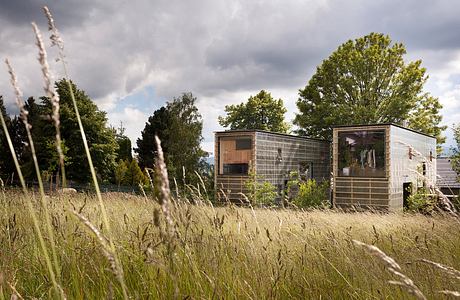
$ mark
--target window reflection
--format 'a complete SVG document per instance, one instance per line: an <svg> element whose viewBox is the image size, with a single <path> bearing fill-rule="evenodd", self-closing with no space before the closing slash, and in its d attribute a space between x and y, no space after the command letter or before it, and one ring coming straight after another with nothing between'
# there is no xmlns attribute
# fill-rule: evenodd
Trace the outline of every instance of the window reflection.
<svg viewBox="0 0 460 300"><path fill-rule="evenodd" d="M373 130L371 131L359 131L339 132L338 135L339 142L338 155L338 176L374 177L385 177L385 130Z"/></svg>

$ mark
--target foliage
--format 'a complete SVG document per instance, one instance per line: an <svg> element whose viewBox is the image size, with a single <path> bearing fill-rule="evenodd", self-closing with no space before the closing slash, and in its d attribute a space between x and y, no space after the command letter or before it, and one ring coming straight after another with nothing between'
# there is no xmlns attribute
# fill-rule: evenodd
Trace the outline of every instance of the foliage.
<svg viewBox="0 0 460 300"><path fill-rule="evenodd" d="M149 118L141 134L141 138L137 139L137 146L134 150L138 155L140 168L153 168L155 162L156 152L156 146L154 140L155 134L160 138L170 178L182 178L184 168L186 172L187 181L196 181L197 179L193 171L199 168L200 160L205 154L200 145L202 138L202 128L203 124L202 119L195 104L196 98L190 93L185 93L154 112Z"/></svg>
<svg viewBox="0 0 460 300"><path fill-rule="evenodd" d="M270 183L264 180L262 176L256 175L255 171L251 169L249 172L249 178L245 181L244 186L248 191L247 197L251 204L256 205L270 206L275 204L275 200L278 195L276 191L276 187Z"/></svg>
<svg viewBox="0 0 460 300"><path fill-rule="evenodd" d="M423 213L426 214L431 213L435 210L436 204L436 196L430 194L428 190L423 187L419 187L415 193L413 193L407 198L406 209L410 211Z"/></svg>
<svg viewBox="0 0 460 300"><path fill-rule="evenodd" d="M289 129L289 125L284 121L284 116L287 111L283 103L282 99L274 100L270 93L262 89L256 96L250 96L246 103L241 103L237 105L229 105L225 106L226 117L219 116L219 124L224 127L230 127L231 130L242 129L255 129L286 133Z"/></svg>
<svg viewBox="0 0 460 300"><path fill-rule="evenodd" d="M454 153L451 158L451 161L453 169L454 169L459 176L458 180L460 181L460 123L455 126L454 127L454 137L457 144L457 146L455 150L454 148Z"/></svg>
<svg viewBox="0 0 460 300"><path fill-rule="evenodd" d="M15 168L13 162L11 158L11 154L7 143L6 136L1 126L0 127L0 149L2 149L0 152L0 178L3 178L4 180L12 174L15 173ZM4 119L9 132L11 137L12 133L12 121L9 115L7 113L4 105L3 98L0 94L0 112Z"/></svg>
<svg viewBox="0 0 460 300"><path fill-rule="evenodd" d="M119 187L123 182L124 184L124 179L127 172L128 168L127 164L125 160L119 160L117 163L114 173L115 181L115 182Z"/></svg>
<svg viewBox="0 0 460 300"><path fill-rule="evenodd" d="M132 159L131 161L126 163L127 165L127 169L124 178L123 183L127 185L136 186L139 184L146 184L148 180L140 168L136 160Z"/></svg>
<svg viewBox="0 0 460 300"><path fill-rule="evenodd" d="M112 177L119 147L115 138L115 134L107 125L106 112L100 111L84 91L80 90L72 83L73 90L75 95L96 171L102 180L108 180ZM56 88L60 98L60 121L62 146L65 156L67 179L82 182L88 182L90 178L90 172L69 90L65 80L61 80L56 83ZM58 171L58 158L55 147L55 128L51 121L52 108L50 100L46 97L41 97L38 103L33 97L29 97L25 104L25 109L29 112L28 116L29 122L32 126L31 131L39 163L40 169L51 173ZM24 124L16 117L10 120L10 134L13 140L14 147L26 178L30 180L35 178L32 156L27 141ZM12 159L0 157L0 163L10 161ZM10 166L7 171L12 172L14 166Z"/></svg>
<svg viewBox="0 0 460 300"><path fill-rule="evenodd" d="M79 90L75 84L71 83L78 107L93 161L97 173L103 180L108 179L112 176L117 156L118 145L116 141L113 133L107 125L107 120L106 113L99 110L96 105L83 90ZM61 131L62 139L65 140L68 149L68 166L66 166L67 174L68 178L84 182L89 181L90 177L90 172L75 114L68 86L64 79L56 82L56 88L60 98ZM51 106L48 98L42 98L49 115L51 112ZM54 130L50 129L54 136Z"/></svg>
<svg viewBox="0 0 460 300"><path fill-rule="evenodd" d="M114 132L115 139L118 145L117 155L117 159L122 160L128 160L128 161L132 160L132 151L131 140L124 134L125 130L125 127L124 127L122 122L120 122L120 126L117 128L112 128L113 134Z"/></svg>
<svg viewBox="0 0 460 300"><path fill-rule="evenodd" d="M305 88L300 90L297 105L300 112L295 118L294 123L300 127L298 133L303 135L331 139L333 125L365 124L394 122L401 125L407 120L410 128L436 135L439 144L443 143L445 139L441 134L445 127L439 125L441 118L439 111L442 106L437 99L422 91L427 78L425 68L421 67L421 60L405 63L403 56L407 53L404 45L400 43L393 43L389 37L379 33L372 33L355 40L350 40L343 44L318 66L316 72L312 77Z"/></svg>
<svg viewBox="0 0 460 300"><path fill-rule="evenodd" d="M308 179L305 181L300 179L297 172L291 172L290 179L287 184L288 190L288 197L291 203L298 207L303 208L310 208L329 207L329 182L325 181L319 184L317 183L315 179Z"/></svg>

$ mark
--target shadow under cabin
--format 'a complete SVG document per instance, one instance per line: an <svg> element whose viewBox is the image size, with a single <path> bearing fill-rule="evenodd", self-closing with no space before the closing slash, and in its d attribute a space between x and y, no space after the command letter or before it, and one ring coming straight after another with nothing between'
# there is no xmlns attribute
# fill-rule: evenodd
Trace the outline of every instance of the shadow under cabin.
<svg viewBox="0 0 460 300"><path fill-rule="evenodd" d="M323 140L259 130L230 130L228 131L215 132L215 176L216 198L218 202L226 202L245 203L248 191L245 187L245 183L249 178L250 171L254 172L258 181L267 181L277 188L277 200L280 204L286 188L291 172L296 171L302 179L314 179L320 182L330 179L330 142Z"/></svg>
<svg viewBox="0 0 460 300"><path fill-rule="evenodd" d="M333 128L333 206L347 209L358 208L367 208L392 211L401 211L408 197L419 188L424 186L428 187L436 185L436 138L392 123L367 125L338 126Z"/></svg>

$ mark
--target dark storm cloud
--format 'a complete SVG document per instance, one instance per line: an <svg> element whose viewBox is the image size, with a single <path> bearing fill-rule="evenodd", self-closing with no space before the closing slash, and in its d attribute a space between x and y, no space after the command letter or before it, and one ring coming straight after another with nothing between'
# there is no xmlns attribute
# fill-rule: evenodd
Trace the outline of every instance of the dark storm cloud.
<svg viewBox="0 0 460 300"><path fill-rule="evenodd" d="M97 9L106 9L110 7L96 1L86 0L70 0L62 1L56 0L52 1L34 0L4 0L0 2L0 19L12 26L20 27L27 26L33 21L44 25L46 21L42 12L42 8L46 5L53 8L53 13L57 16L59 16L59 25L62 31L69 27L81 25L85 20L91 16L91 12Z"/></svg>

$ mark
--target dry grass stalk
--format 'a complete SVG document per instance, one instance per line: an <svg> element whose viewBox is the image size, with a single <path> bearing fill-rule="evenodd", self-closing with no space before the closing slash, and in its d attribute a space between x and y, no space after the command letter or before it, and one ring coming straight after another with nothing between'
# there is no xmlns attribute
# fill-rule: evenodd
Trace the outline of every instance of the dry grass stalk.
<svg viewBox="0 0 460 300"><path fill-rule="evenodd" d="M174 233L174 223L171 216L170 205L171 197L168 176L167 169L164 160L164 156L161 145L161 142L157 135L155 136L155 140L157 147L157 157L156 166L157 172L160 176L160 189L159 189L161 197L160 198L160 204L165 218L167 230L170 239L172 238Z"/></svg>
<svg viewBox="0 0 460 300"><path fill-rule="evenodd" d="M441 290L443 291L439 291L438 293L443 294L447 296L459 297L460 299L460 292L447 290Z"/></svg>
<svg viewBox="0 0 460 300"><path fill-rule="evenodd" d="M54 124L56 132L55 136L56 142L56 149L58 153L59 158L59 162L61 170L62 182L63 187L66 187L66 182L64 162L64 156L63 151L61 147L62 143L60 131L60 117L59 113L60 107L60 101L59 96L52 85L52 78L49 66L47 60L47 54L40 31L35 23L31 23L35 34L36 40L36 44L39 50L39 55L38 60L41 66L42 73L44 81L44 90L46 94L50 100L52 105L52 114L51 118ZM46 11L49 13L49 10Z"/></svg>
<svg viewBox="0 0 460 300"><path fill-rule="evenodd" d="M418 261L431 265L439 269L445 273L456 279L460 280L460 271L459 271L454 268L435 262L426 259L422 259Z"/></svg>
<svg viewBox="0 0 460 300"><path fill-rule="evenodd" d="M99 230L96 226L91 223L86 217L80 214L76 210L71 210L72 214L76 216L94 235L99 243L102 247L102 252L109 262L112 271L119 280L123 278L123 270L117 267L115 256L111 249L110 242Z"/></svg>
<svg viewBox="0 0 460 300"><path fill-rule="evenodd" d="M63 49L63 41L60 37L53 20L52 15L47 7L45 6L44 11L48 19L48 23L49 27L52 32L52 36L51 40L57 44L59 48L59 56L64 69L65 78L73 105L76 117L83 143L95 190L101 211L103 223L106 228L108 233L111 252L113 253L118 270L122 269L121 265L116 254L116 249L111 237L111 229L105 206L103 202L95 170L91 156L84 128L81 119L74 91L68 75L67 68L64 58L65 57ZM117 279L119 279L123 294L124 299L128 299L127 288L122 275Z"/></svg>
<svg viewBox="0 0 460 300"><path fill-rule="evenodd" d="M45 221L51 246L51 250L53 258L54 266L56 273L54 272L43 237L41 233L38 221L27 193L27 189L22 178L22 182L28 204L30 213L34 219L34 224L50 274L56 293L62 297L60 298L66 298L62 291L58 282L56 275L60 276L60 269L56 251L54 235L51 221L42 181L39 167L31 132L31 126L28 121L28 112L25 107L22 97L22 93L19 87L16 75L8 59L5 60L11 79L10 78L14 91L17 105L20 111L20 117L25 127L31 151L39 186L41 202L44 213ZM22 177L22 173L16 160L15 162L18 173ZM14 157L16 156L12 143L10 146L10 150ZM4 126L5 132L8 132Z"/></svg>
<svg viewBox="0 0 460 300"><path fill-rule="evenodd" d="M413 295L418 299L421 299L425 300L426 298L420 290L409 277L400 272L401 268L397 262L392 258L386 254L376 246L366 244L360 241L354 240L353 239L353 243L364 248L368 252L372 255L382 260L385 264L390 272L400 278L400 281L388 281L390 284L397 285L404 289L409 293Z"/></svg>

